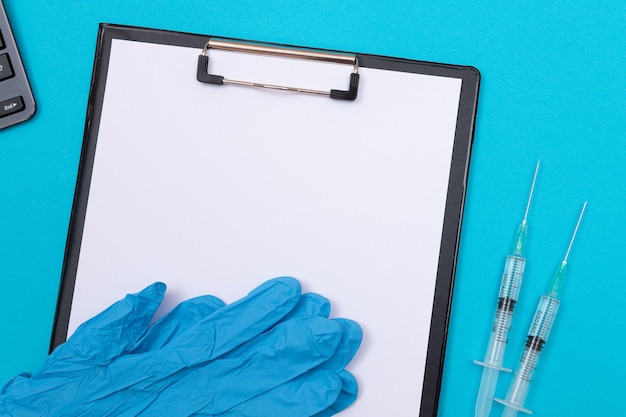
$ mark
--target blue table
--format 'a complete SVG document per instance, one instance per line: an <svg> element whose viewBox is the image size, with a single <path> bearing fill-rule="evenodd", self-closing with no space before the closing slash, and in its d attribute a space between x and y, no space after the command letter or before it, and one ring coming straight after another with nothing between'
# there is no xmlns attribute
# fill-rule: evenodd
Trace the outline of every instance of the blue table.
<svg viewBox="0 0 626 417"><path fill-rule="evenodd" d="M439 417L472 416L481 370L471 360L483 358L505 256L510 252L517 224L522 219L535 163L541 158L542 167L529 217L528 266L505 360L507 366L516 367L535 306L563 256L583 201L589 200L588 210L569 259L570 268L556 325L545 349L526 405L538 416L609 415L622 395L626 325L620 313L626 280L618 271L625 268L619 236L626 230L626 175L622 174L626 156L626 74L623 57L626 49L626 3L581 1L565 6L536 1L513 4L444 1L428 4L412 0L374 1L216 1L113 0L70 3L58 0L26 2L5 0L40 109L32 121L0 132L0 328L2 332L0 382L22 371L36 371L47 355L80 151L98 25L99 21L361 52L475 66L482 72L482 83L441 397ZM505 395L508 376L503 376L497 394ZM502 406L494 405L493 415L499 415Z"/></svg>

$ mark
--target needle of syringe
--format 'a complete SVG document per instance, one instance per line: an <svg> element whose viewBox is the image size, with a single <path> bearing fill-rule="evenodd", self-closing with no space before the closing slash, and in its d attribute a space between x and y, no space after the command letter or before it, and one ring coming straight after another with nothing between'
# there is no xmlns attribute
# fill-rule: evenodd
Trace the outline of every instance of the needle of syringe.
<svg viewBox="0 0 626 417"><path fill-rule="evenodd" d="M548 295L553 298L557 298L562 284L564 279L567 265L567 261L574 241L576 236L584 213L588 202L585 201L581 211L572 236L570 240L569 245L564 258L560 264L549 288Z"/></svg>
<svg viewBox="0 0 626 417"><path fill-rule="evenodd" d="M537 162L535 171L532 183L529 197L524 217L524 219L522 220L526 221L528 216L530 205L532 198L535 186L538 173L540 164L540 160L537 161Z"/></svg>
<svg viewBox="0 0 626 417"><path fill-rule="evenodd" d="M506 399L494 399L505 406L502 417L516 417L519 411L531 413L524 405L530 386L531 380L541 352L547 340L555 320L560 302L557 298L562 284L564 280L567 262L573 243L578 231L587 203L586 201L583 206L565 256L559 266L546 295L542 296L537 307L528 336L524 352L517 370L507 393Z"/></svg>
<svg viewBox="0 0 626 417"><path fill-rule="evenodd" d="M571 239L563 262L567 262L567 258L568 258L575 238L579 228L583 215L587 205L587 201L585 201L583 205L582 209L577 222L573 235Z"/></svg>
<svg viewBox="0 0 626 417"><path fill-rule="evenodd" d="M522 256L523 250L524 245L527 234L527 219L532 199L539 169L540 164L540 160L538 160L532 182L528 200L524 217L518 228L515 242L514 255L517 256Z"/></svg>
<svg viewBox="0 0 626 417"><path fill-rule="evenodd" d="M475 417L488 417L492 406L499 373L501 371L511 372L511 369L503 368L503 359L514 310L518 297L523 277L526 261L522 256L528 227L527 219L532 198L537 178L540 162L538 161L535 170L524 217L518 228L515 240L513 255L507 256L499 292L497 308L492 326L488 347L483 361L473 361L484 367L475 409Z"/></svg>

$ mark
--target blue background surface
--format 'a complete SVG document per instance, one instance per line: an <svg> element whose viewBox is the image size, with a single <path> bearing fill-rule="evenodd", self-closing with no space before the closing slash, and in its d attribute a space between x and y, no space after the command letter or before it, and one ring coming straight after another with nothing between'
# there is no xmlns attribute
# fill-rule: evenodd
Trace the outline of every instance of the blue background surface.
<svg viewBox="0 0 626 417"><path fill-rule="evenodd" d="M40 109L33 120L0 133L0 382L22 371L37 371L47 354L81 145L98 24L104 22L142 26L476 66L483 76L446 358L439 417L472 416L481 370L471 360L483 358L505 257L511 250L516 227L523 215L535 163L541 158L542 166L529 219L528 266L504 364L515 368L537 300L563 257L583 200L590 204L569 260L570 267L555 328L545 349L526 405L538 416L583 416L612 414L623 392L625 325L622 308L626 288L622 236L626 228L626 175L622 172L626 157L626 71L623 64L626 47L626 2L615 1L544 2L451 1L425 2L413 0L373 1L201 0L174 1L156 0L30 1L4 0ZM505 395L509 377L502 376L497 394ZM492 415L499 415L502 406L494 405Z"/></svg>

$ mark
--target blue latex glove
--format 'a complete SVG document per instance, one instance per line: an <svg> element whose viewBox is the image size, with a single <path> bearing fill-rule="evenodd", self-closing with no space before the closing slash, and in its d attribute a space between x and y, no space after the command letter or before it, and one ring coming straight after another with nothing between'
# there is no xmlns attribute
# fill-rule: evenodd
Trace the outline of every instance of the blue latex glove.
<svg viewBox="0 0 626 417"><path fill-rule="evenodd" d="M213 297L201 297L182 304L148 329L149 323L164 295L165 286L157 282L138 294L130 295L80 327L71 338L52 353L39 373L32 377L18 376L7 384L0 395L0 412L12 416L162 416L220 415L253 416L258 414L231 414L258 399L271 401L297 382L299 389L315 394L310 407L301 414L296 410L270 412L264 416L305 416L332 411L342 400L349 374L337 368L352 357L360 341L360 330L355 322L326 319L323 313L307 313L310 296L300 298L300 284L294 279L282 278L269 281L253 291L246 297L228 306Z"/></svg>
<svg viewBox="0 0 626 417"><path fill-rule="evenodd" d="M314 370L232 408L219 416L227 417L308 416L323 417L332 416L348 407L355 401L358 393L356 380L351 374L343 370L356 353L361 343L362 333L357 323L346 319L335 319L342 327L342 338L338 348L330 359L320 365ZM163 348L168 342L200 322L224 304L212 296L204 296L185 301L153 325L132 352L141 352ZM314 293L306 293L301 296L296 305L280 322L300 318L317 316L327 318L330 313L330 303L326 298ZM193 416L218 416L200 411ZM319 372L320 368L337 373ZM337 376L340 380L341 388L338 392Z"/></svg>

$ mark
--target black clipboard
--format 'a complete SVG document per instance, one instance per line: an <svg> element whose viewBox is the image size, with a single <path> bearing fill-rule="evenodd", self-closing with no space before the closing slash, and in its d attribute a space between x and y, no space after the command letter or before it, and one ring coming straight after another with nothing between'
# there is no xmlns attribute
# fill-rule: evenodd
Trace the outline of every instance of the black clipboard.
<svg viewBox="0 0 626 417"><path fill-rule="evenodd" d="M344 315L360 322L365 334L363 346L351 366L360 383L360 399L341 415L435 415L440 391L447 330L480 79L477 69L365 54L320 50L142 28L102 24L99 32L83 147L70 225L51 348L65 341L77 325L125 294L160 279L170 287L163 310L190 296L211 293L231 302L265 279L290 274L302 280L304 288L330 297L334 315Z"/></svg>

